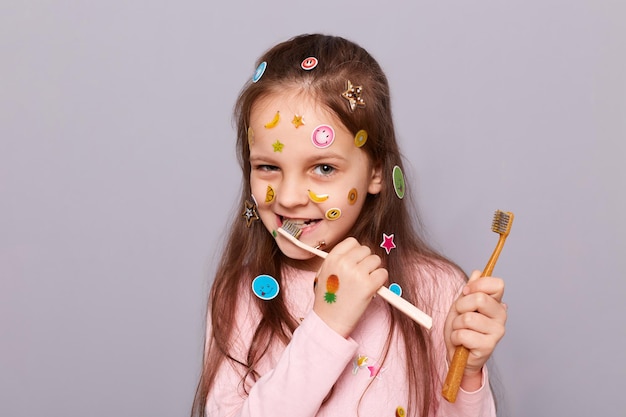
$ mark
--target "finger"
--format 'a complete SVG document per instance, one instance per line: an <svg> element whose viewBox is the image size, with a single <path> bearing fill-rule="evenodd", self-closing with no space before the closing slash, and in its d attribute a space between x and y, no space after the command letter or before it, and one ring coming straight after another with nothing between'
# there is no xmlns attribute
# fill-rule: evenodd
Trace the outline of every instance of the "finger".
<svg viewBox="0 0 626 417"><path fill-rule="evenodd" d="M485 277L469 281L463 289L463 294L468 295L474 293L484 293L500 301L504 294L505 285L503 280L499 278L489 277Z"/></svg>
<svg viewBox="0 0 626 417"><path fill-rule="evenodd" d="M474 312L470 312L458 316L453 320L452 325L453 331L460 330L469 330L480 334L502 336L504 331L504 322L496 319L490 318L482 314Z"/></svg>
<svg viewBox="0 0 626 417"><path fill-rule="evenodd" d="M506 319L506 309L499 300L485 293L478 292L459 298L455 303L455 308L458 314L463 314L473 312L477 312L483 314L487 317L497 319L501 321Z"/></svg>
<svg viewBox="0 0 626 417"><path fill-rule="evenodd" d="M357 267L366 273L370 273L380 267L382 263L381 259L378 255L374 254L370 254L365 257L360 261L358 262Z"/></svg>
<svg viewBox="0 0 626 417"><path fill-rule="evenodd" d="M348 237L334 246L334 248L328 254L339 255L345 254L354 248L360 246L357 240L352 237Z"/></svg>

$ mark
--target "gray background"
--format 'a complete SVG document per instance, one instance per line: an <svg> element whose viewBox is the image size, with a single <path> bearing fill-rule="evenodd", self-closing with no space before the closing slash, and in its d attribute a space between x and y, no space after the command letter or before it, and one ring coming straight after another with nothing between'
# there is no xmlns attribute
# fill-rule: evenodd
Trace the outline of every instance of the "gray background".
<svg viewBox="0 0 626 417"><path fill-rule="evenodd" d="M438 2L358 1L212 3L205 1L1 1L0 10L0 416L186 416L200 368L205 302L216 254L223 241L226 220L233 212L239 184L234 155L231 109L239 89L252 74L255 60L270 45L302 32L341 34L362 44L379 60L390 79L397 129L409 167L407 174L434 244L467 270L482 269L498 238L489 228L494 209L511 210L517 217L495 274L505 277L510 314L507 334L494 355L504 416L626 416L623 394L626 371L624 212L626 102L626 4L620 1L478 1Z"/></svg>

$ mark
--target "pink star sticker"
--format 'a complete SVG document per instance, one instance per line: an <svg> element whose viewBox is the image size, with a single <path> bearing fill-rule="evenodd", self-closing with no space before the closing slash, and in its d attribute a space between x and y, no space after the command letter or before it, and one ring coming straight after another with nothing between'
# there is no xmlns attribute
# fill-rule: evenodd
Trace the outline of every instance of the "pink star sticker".
<svg viewBox="0 0 626 417"><path fill-rule="evenodd" d="M391 249L396 248L396 246L393 240L394 238L394 234L388 235L384 233L383 234L383 241L380 246L381 247L385 249L387 254L388 254L389 256Z"/></svg>

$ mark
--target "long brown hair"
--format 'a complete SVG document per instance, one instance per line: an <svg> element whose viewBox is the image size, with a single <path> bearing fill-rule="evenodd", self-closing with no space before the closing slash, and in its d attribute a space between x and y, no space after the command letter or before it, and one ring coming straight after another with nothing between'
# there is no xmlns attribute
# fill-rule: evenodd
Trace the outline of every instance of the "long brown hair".
<svg viewBox="0 0 626 417"><path fill-rule="evenodd" d="M384 175L384 184L379 195L368 195L351 233L362 244L370 246L384 261L390 277L403 288L403 297L427 312L432 302L432 287L429 294L417 293L416 263L432 270L453 265L428 246L418 232L419 220L412 207L409 193L401 200L395 194L391 172L394 166L404 167L393 127L388 81L380 66L368 52L356 44L340 37L315 34L298 36L271 48L256 63L267 62L267 67L259 82L248 82L240 94L235 107L238 158L241 166L243 183L240 208L249 197L250 170L247 134L252 106L261 98L288 88L298 89L329 109L353 133L363 129L369 134L364 148L374 166L380 167ZM244 374L243 387L259 377L254 368L276 339L287 345L297 324L287 308L281 292L270 304L254 299L262 316L246 358L232 357L233 325L238 304L243 302L239 289L244 286L250 287L252 278L260 274L271 274L283 286L281 272L286 260L272 237L259 221L248 229L239 212L234 212L230 235L218 268L209 298L209 311L212 327L208 333L204 366L195 397L192 416L202 416L220 364L226 360L241 365ZM430 335L411 320L389 308L391 322L386 343L387 353L393 332L397 332L405 342L408 383L410 395L407 409L411 414L427 416L431 408L436 406L434 367L431 356ZM361 87L365 107L352 111L341 94L346 88L348 80ZM394 232L397 246L389 256L378 246L383 234ZM306 72L299 65L308 57L318 58L318 66Z"/></svg>

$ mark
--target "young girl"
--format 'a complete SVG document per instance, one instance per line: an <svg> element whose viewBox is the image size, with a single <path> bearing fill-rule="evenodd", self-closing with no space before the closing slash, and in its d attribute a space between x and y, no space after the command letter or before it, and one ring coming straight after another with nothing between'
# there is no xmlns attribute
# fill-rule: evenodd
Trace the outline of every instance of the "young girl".
<svg viewBox="0 0 626 417"><path fill-rule="evenodd" d="M507 311L501 301L504 289L503 280L489 277L479 279L476 271L468 281L460 269L430 248L415 229L402 173L402 160L395 137L387 79L376 61L361 47L340 37L305 34L273 47L262 57L251 81L245 86L236 104L238 155L243 172L242 213L234 213L231 232L210 293L204 366L194 402L194 416L463 416L492 416L496 413L484 366L503 334ZM441 398L442 380L457 344L471 349L457 401L451 404ZM428 331L375 295L380 287L393 285L402 290L402 297L433 317L433 327ZM301 230L300 241L330 253L325 260L302 249L276 231L287 221Z"/></svg>

